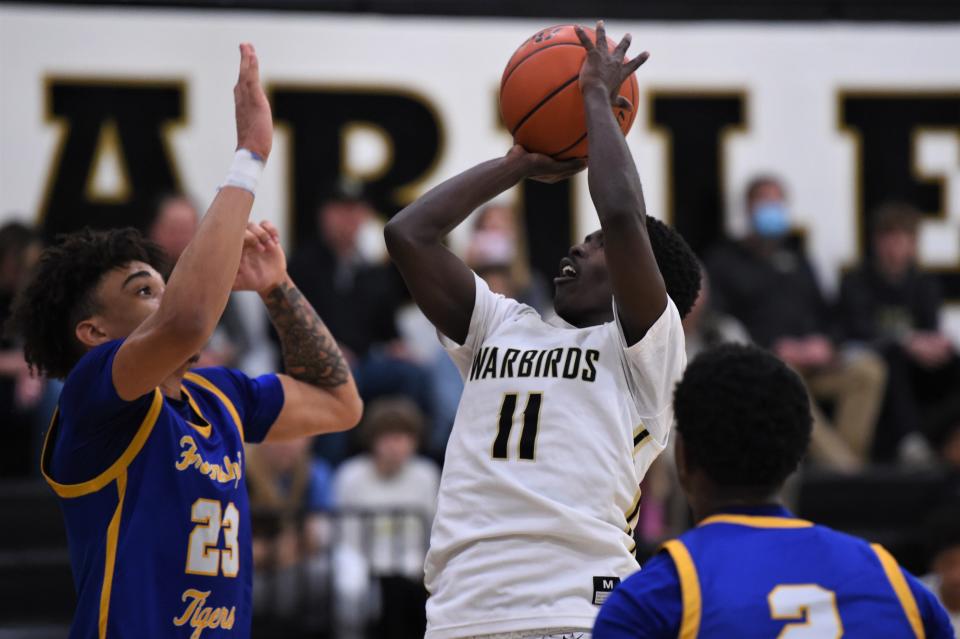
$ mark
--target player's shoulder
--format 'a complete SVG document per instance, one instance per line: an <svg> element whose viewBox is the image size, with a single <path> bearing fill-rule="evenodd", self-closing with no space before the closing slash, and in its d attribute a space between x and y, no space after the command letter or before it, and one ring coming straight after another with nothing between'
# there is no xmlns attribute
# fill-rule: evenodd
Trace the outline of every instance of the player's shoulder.
<svg viewBox="0 0 960 639"><path fill-rule="evenodd" d="M123 340L114 340L97 346L86 352L76 363L64 381L64 388L81 386L95 378L99 378L105 375L112 375L112 362L116 353L123 344Z"/></svg>
<svg viewBox="0 0 960 639"><path fill-rule="evenodd" d="M718 551L718 547L755 551L760 547L758 543L743 544L748 537L760 543L764 537L779 547L786 544L804 545L810 552L851 562L867 561L874 564L877 560L876 552L870 543L862 538L802 519L793 517L733 517L709 520L681 535L678 539L691 552L699 556L707 556Z"/></svg>

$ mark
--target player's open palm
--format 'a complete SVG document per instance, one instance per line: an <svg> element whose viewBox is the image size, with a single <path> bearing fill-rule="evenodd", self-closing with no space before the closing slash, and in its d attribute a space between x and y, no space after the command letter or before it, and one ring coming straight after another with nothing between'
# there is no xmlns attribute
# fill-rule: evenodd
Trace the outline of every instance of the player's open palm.
<svg viewBox="0 0 960 639"><path fill-rule="evenodd" d="M623 108L632 109L633 105L624 97L619 95L620 86L649 58L649 53L645 51L627 62L625 57L632 40L631 34L626 34L617 46L611 50L608 44L603 21L598 21L596 28L596 44L579 25L574 28L582 46L587 50L579 77L579 86L583 92L594 86L602 87L610 97L611 104Z"/></svg>
<svg viewBox="0 0 960 639"><path fill-rule="evenodd" d="M272 148L273 127L271 109L260 82L258 58L253 46L248 43L240 44L241 58L239 76L234 89L238 148L244 148L257 154L261 159L266 160Z"/></svg>
<svg viewBox="0 0 960 639"><path fill-rule="evenodd" d="M259 224L249 223L245 233L243 250L237 275L232 290L239 291L245 290L260 292L266 292L286 279L286 258L279 240L279 234L275 226L269 222L264 221Z"/></svg>

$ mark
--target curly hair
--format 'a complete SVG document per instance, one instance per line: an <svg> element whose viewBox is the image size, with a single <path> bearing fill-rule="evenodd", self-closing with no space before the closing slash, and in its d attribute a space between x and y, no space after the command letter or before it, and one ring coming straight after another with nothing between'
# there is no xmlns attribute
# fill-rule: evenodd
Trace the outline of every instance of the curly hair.
<svg viewBox="0 0 960 639"><path fill-rule="evenodd" d="M685 317L697 299L701 283L701 270L699 262L692 249L678 232L655 218L646 216L646 225L652 248L669 296L676 306L681 317Z"/></svg>
<svg viewBox="0 0 960 639"><path fill-rule="evenodd" d="M691 467L700 469L718 486L777 489L796 468L806 453L812 431L812 418L808 396L800 377L769 352L753 346L725 344L704 352L689 365L675 391L674 401L677 429L683 438L686 460Z"/></svg>
<svg viewBox="0 0 960 639"><path fill-rule="evenodd" d="M40 374L64 379L86 350L76 338L75 327L79 322L99 312L101 308L95 295L96 287L107 272L134 261L142 261L162 272L164 265L163 251L132 228L103 231L85 230L57 237L54 245L44 250L29 282L17 296L6 328L8 333L22 337L25 358L31 368Z"/></svg>

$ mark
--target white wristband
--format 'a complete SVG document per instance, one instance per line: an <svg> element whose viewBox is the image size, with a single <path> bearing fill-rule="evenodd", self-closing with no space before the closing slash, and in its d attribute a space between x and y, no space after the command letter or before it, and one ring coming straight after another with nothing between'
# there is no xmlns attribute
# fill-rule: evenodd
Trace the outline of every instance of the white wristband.
<svg viewBox="0 0 960 639"><path fill-rule="evenodd" d="M255 195L257 185L265 165L264 161L256 154L246 149L238 149L235 154L233 161L227 176L221 187L231 186L246 190Z"/></svg>

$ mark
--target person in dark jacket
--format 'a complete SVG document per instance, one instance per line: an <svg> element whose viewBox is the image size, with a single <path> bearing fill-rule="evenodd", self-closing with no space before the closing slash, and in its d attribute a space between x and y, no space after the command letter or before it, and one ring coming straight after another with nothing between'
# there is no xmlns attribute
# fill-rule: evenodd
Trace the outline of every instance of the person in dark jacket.
<svg viewBox="0 0 960 639"><path fill-rule="evenodd" d="M396 312L407 299L405 287L399 274L390 263L369 260L360 249L362 228L377 216L360 183L347 178L332 183L317 210L317 236L302 242L293 253L288 269L299 285L305 297L323 316L349 361L361 395L366 402L383 396L404 395L414 400L422 411L431 416L432 406L426 373L407 356L396 326ZM315 451L335 466L357 447L345 433L326 437L315 445Z"/></svg>
<svg viewBox="0 0 960 639"><path fill-rule="evenodd" d="M917 265L917 230L921 215L908 204L890 203L877 210L874 219L871 256L842 279L839 303L839 315L845 339L870 347L881 354L887 363L889 379L883 417L877 434L876 453L883 460L892 457L901 442L902 453L909 455L910 444L929 416L960 384L960 362L950 341L939 329L939 316L942 303L940 289L935 276L922 271Z"/></svg>
<svg viewBox="0 0 960 639"><path fill-rule="evenodd" d="M868 460L885 385L885 368L882 360L870 351L840 352L832 338L835 331L828 303L822 293L812 266L798 243L790 237L790 224L784 187L776 177L760 175L749 183L745 194L751 230L744 239L719 246L706 260L716 309L733 316L745 325L755 343L770 350L802 376L813 398L830 401L835 408L832 422L814 405L814 430L810 456L816 463L851 472L858 469Z"/></svg>

